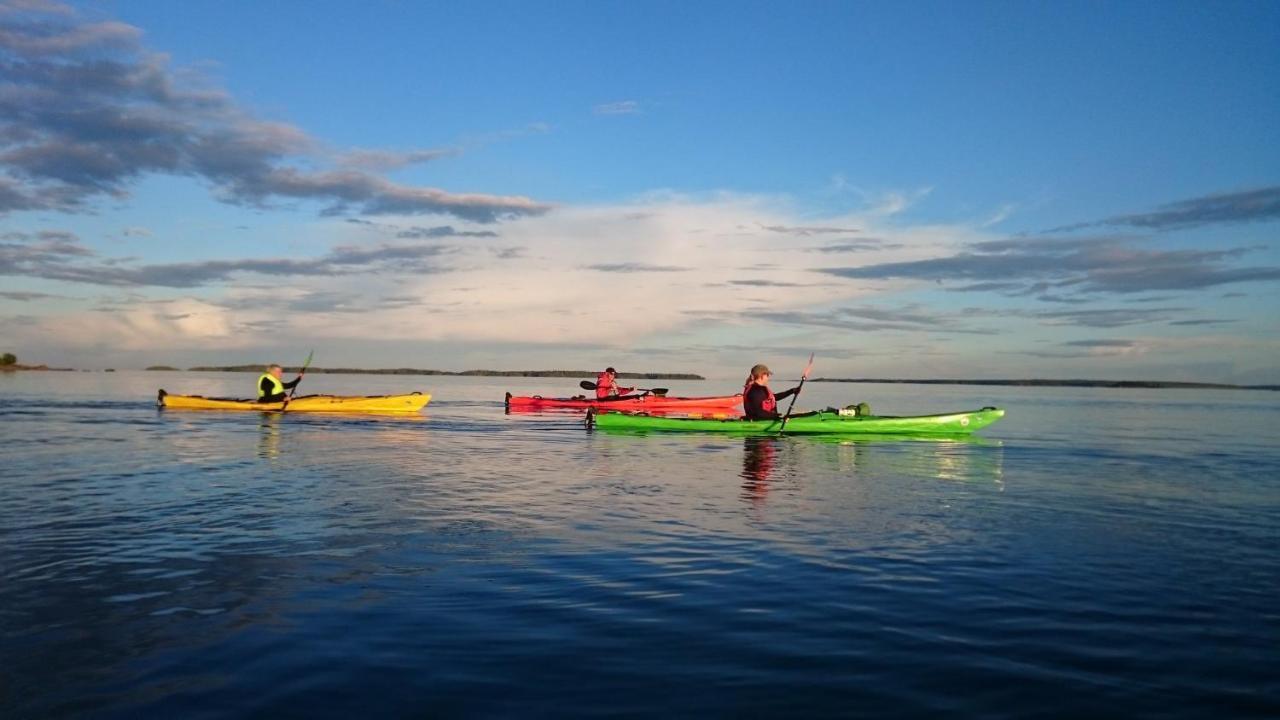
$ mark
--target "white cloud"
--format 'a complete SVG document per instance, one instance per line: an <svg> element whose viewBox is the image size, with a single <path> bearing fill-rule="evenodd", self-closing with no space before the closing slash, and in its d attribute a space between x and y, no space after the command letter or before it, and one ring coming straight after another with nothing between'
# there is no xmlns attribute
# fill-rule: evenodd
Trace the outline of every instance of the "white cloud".
<svg viewBox="0 0 1280 720"><path fill-rule="evenodd" d="M593 113L597 115L618 115L637 114L641 112L639 102L632 100L621 101L599 104L593 107Z"/></svg>
<svg viewBox="0 0 1280 720"><path fill-rule="evenodd" d="M1266 367L1276 348L1239 343L1238 336L1160 337L1176 313L1112 322L1112 316L1133 308L1092 304L1079 308L1027 309L1025 300L974 292L939 302L927 295L936 284L912 278L835 277L829 270L935 260L1007 241L974 224L911 225L877 208L818 218L780 197L723 193L697 197L662 190L618 204L564 207L542 216L519 218L482 233L461 229L396 240L396 249L436 248L429 271L394 260L355 267L350 274L254 274L264 258L196 258L190 264L231 263L243 271L189 287L132 286L110 312L95 311L91 300L10 302L12 317L0 319L0 332L17 347L53 351L40 360L67 366L97 361L105 350L137 353L137 365L159 363L185 351L191 365L267 357L292 347L323 347L329 365L442 367L565 367L600 361L637 367L734 374L745 361L807 357L806 347L825 349L822 373L831 376L1074 376L1153 377L1166 369L1161 362L1201 362L1229 348L1241 368ZM329 246L290 259L305 268L334 255L386 251L387 238L423 222L408 214L371 224L324 220ZM31 291L83 295L85 285L42 280ZM862 239L857 252L815 252L852 239ZM1141 331L1118 342L1105 339L1122 327ZM1047 326L1067 312L1075 322ZM39 242L27 237L20 249Z"/></svg>
<svg viewBox="0 0 1280 720"><path fill-rule="evenodd" d="M21 348L30 345L55 347L77 352L98 348L108 348L115 351L171 350L188 345L212 348L228 348L243 347L255 341L252 334L236 332L237 319L231 311L191 297L172 300L150 301L46 316L29 325L12 328Z"/></svg>
<svg viewBox="0 0 1280 720"><path fill-rule="evenodd" d="M932 187L926 187L910 192L888 192L877 198L869 198L872 208L867 212L874 216L888 217L902 213L929 195L932 191Z"/></svg>
<svg viewBox="0 0 1280 720"><path fill-rule="evenodd" d="M255 288L252 275L217 281L212 289L218 297L206 299L130 305L112 313L92 312L47 317L40 325L70 345L82 346L117 336L130 348L166 349L182 343L215 347L255 335L244 330L269 323L286 303L292 303L286 332L300 336L371 340L566 343L590 342L619 348L647 342L695 323L698 316L756 309L776 311L824 306L867 295L874 284L834 280L814 269L847 265L849 257L809 252L816 240L803 234L776 232L779 227L861 228L893 242L858 254L861 262L900 262L931 256L962 241L982 238L962 229L947 227L881 229L872 214L803 219L781 198L722 194L705 199L659 192L626 204L561 209L545 216L517 219L503 225L496 238L471 238L453 248L442 271L423 275L390 265L371 274L281 277L268 291ZM365 227L334 221L344 246L370 242ZM388 220L409 225L419 220L408 216Z"/></svg>
<svg viewBox="0 0 1280 720"><path fill-rule="evenodd" d="M993 214L980 224L981 227L986 228L997 225L1012 216L1017 208L1017 206L1012 204L1005 204L998 208Z"/></svg>

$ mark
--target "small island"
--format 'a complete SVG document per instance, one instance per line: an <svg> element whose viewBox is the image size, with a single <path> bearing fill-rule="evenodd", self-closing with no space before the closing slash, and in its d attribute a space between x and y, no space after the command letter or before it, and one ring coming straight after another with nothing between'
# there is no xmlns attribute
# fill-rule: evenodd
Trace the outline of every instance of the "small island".
<svg viewBox="0 0 1280 720"><path fill-rule="evenodd" d="M403 368L370 369L350 368L322 368L308 367L306 373L329 374L407 375L482 377L531 377L572 378L595 377L599 371L571 370L516 370L510 371L482 370L451 371L431 369ZM691 373L619 373L616 377L624 379L664 380L706 380L703 376ZM266 363L260 364L225 366L198 366L187 369L192 372L262 372ZM300 373L301 367L283 367L286 373Z"/></svg>
<svg viewBox="0 0 1280 720"><path fill-rule="evenodd" d="M44 364L34 365L25 365L17 362L17 357L12 353L3 353L0 357L0 372L27 371L72 371L72 368L52 368Z"/></svg>
<svg viewBox="0 0 1280 720"><path fill-rule="evenodd" d="M180 369L175 367L164 365L153 365L145 368L146 371L180 371Z"/></svg>

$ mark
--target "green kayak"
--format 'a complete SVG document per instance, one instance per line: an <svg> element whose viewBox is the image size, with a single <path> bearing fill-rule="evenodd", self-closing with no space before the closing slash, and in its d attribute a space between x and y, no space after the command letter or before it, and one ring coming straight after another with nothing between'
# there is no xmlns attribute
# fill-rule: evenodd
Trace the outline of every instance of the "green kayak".
<svg viewBox="0 0 1280 720"><path fill-rule="evenodd" d="M834 409L790 416L782 432L788 434L888 435L913 435L948 436L965 435L984 428L1002 418L1005 410L986 406L979 410L934 415L902 417L842 414ZM778 434L782 420L765 420L753 421L737 418L670 417L595 411L588 413L587 423L606 430L723 432L746 434Z"/></svg>

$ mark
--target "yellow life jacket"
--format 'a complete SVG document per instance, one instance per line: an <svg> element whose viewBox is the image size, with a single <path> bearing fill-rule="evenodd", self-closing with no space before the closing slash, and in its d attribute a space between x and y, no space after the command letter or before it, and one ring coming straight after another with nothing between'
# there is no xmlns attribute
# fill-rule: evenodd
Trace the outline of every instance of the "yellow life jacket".
<svg viewBox="0 0 1280 720"><path fill-rule="evenodd" d="M273 375L269 373L264 373L259 378L257 383L258 391L258 398L261 399L269 395L283 394L285 390L283 383ZM262 388L262 381L265 379L269 380L272 388L270 393L264 392Z"/></svg>

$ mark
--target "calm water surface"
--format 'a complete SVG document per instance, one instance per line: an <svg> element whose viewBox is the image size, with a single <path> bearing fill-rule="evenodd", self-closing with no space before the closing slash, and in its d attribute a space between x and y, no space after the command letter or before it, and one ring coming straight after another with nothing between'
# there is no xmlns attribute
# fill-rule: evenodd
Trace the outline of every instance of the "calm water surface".
<svg viewBox="0 0 1280 720"><path fill-rule="evenodd" d="M244 396L253 386L250 375L122 372L0 374L0 717L696 716L1275 717L1280 713L1280 393L813 384L799 402L809 408L866 400L887 415L1003 406L1010 414L976 442L872 442L587 433L576 415L504 415L503 390L562 394L574 384L563 380L312 375L306 392L377 393L429 390L436 396L420 418L393 418L156 411L155 391ZM715 394L736 383L667 383L678 394Z"/></svg>

